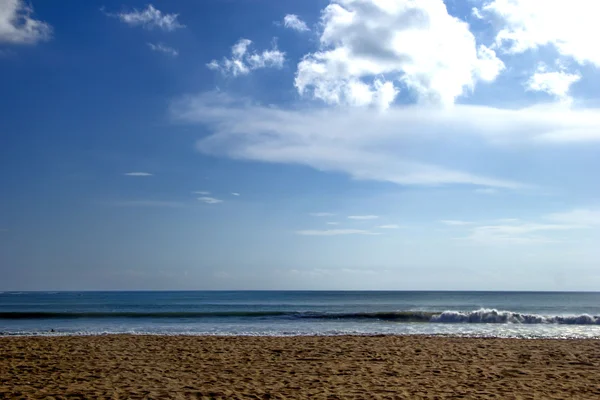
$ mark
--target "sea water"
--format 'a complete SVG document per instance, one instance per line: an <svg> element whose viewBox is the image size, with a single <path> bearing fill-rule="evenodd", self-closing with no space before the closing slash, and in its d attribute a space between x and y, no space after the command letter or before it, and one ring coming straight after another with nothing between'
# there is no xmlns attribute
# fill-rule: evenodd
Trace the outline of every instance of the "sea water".
<svg viewBox="0 0 600 400"><path fill-rule="evenodd" d="M131 292L0 292L0 335L86 335L115 333L185 335L281 335L408 334L532 338L600 338L600 292L459 292L421 291L149 291Z"/></svg>

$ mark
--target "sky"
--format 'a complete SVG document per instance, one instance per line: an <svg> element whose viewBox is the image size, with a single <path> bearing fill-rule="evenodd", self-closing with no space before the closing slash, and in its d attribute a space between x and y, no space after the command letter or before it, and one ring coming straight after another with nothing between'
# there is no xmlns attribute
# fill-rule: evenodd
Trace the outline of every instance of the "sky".
<svg viewBox="0 0 600 400"><path fill-rule="evenodd" d="M288 0L152 0L61 1L61 7L44 0L0 0L0 290L190 290L194 289L467 290L598 290L600 283L600 59L598 14L600 3L594 0Z"/></svg>

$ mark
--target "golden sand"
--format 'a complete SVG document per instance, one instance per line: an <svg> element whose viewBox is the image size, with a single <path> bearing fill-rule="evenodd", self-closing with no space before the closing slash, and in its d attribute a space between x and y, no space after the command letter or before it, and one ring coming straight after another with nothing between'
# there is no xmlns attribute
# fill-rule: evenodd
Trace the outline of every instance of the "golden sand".
<svg viewBox="0 0 600 400"><path fill-rule="evenodd" d="M571 399L600 399L600 340L532 340L456 338L409 336L278 337L221 337L108 335L93 337L0 337L0 398L172 398L309 399Z"/></svg>

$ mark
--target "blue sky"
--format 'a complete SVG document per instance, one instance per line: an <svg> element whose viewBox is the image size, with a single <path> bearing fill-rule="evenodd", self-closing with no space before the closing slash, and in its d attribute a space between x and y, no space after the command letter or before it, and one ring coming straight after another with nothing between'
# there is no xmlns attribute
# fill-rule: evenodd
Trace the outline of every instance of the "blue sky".
<svg viewBox="0 0 600 400"><path fill-rule="evenodd" d="M596 290L600 284L600 189L596 171L600 170L600 110L598 106L600 51L594 41L600 32L595 20L595 1L545 2L530 0L442 0L228 1L62 1L60 9L45 1L0 0L0 261L0 290L172 289L371 289Z"/></svg>

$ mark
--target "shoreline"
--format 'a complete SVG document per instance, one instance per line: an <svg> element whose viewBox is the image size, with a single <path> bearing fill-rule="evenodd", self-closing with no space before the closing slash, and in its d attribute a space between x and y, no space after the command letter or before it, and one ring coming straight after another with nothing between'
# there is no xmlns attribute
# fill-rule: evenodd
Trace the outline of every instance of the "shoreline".
<svg viewBox="0 0 600 400"><path fill-rule="evenodd" d="M47 396L189 398L380 398L531 398L600 398L598 371L600 367L600 341L587 339L551 339L473 338L421 335L267 336L219 336L107 334L94 336L13 336L0 338L0 398L43 398Z"/></svg>
<svg viewBox="0 0 600 400"><path fill-rule="evenodd" d="M481 334L439 333L361 333L319 334L310 333L306 334L258 334L250 333L246 334L230 333L196 333L192 332L188 333L140 332L90 332L78 333L57 331L51 332L27 333L5 333L0 331L0 340L11 338L66 338L70 337L77 338L89 338L118 336L129 337L162 337L175 338L179 337L186 338L275 338L367 338L387 337L430 338L461 339L489 339L502 340L561 341L600 341L600 336L581 337L573 336L569 337L535 336L500 336Z"/></svg>

